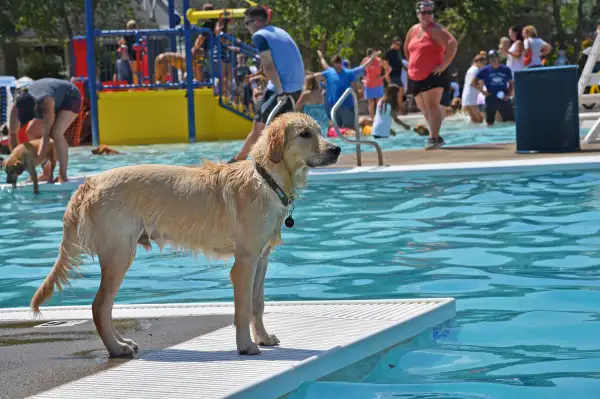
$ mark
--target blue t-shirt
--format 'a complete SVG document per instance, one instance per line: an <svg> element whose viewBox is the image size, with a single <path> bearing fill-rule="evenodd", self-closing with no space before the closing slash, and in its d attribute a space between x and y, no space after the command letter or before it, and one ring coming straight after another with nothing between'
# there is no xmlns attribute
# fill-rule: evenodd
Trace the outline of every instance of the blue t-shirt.
<svg viewBox="0 0 600 399"><path fill-rule="evenodd" d="M305 76L303 60L300 52L295 42L287 32L275 26L270 25L261 29L253 34L252 39L259 52L270 50L274 65L278 72L284 93L290 93L303 90ZM274 85L269 81L267 88L274 91Z"/></svg>
<svg viewBox="0 0 600 399"><path fill-rule="evenodd" d="M507 92L509 82L513 79L511 69L505 65L501 64L498 68L493 68L492 65L488 65L482 68L476 75L477 79L483 80L488 92L495 96L499 92Z"/></svg>
<svg viewBox="0 0 600 399"><path fill-rule="evenodd" d="M331 107L338 101L346 90L351 87L351 83L356 80L356 78L361 76L364 71L364 66L360 66L352 69L341 68L343 69L338 73L333 67L329 67L327 70L323 71L323 76L326 82L327 104ZM351 97L348 97L343 104L344 107L353 108L353 101Z"/></svg>

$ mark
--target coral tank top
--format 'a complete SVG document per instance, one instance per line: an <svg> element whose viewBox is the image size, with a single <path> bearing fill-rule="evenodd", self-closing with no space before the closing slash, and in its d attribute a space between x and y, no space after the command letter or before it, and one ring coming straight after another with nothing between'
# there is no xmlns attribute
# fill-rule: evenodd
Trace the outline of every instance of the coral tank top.
<svg viewBox="0 0 600 399"><path fill-rule="evenodd" d="M383 77L381 76L382 66L379 60L377 56L369 66L365 68L364 81L365 86L369 88L374 88L378 87L383 86Z"/></svg>
<svg viewBox="0 0 600 399"><path fill-rule="evenodd" d="M445 46L440 45L433 40L426 29L424 32L420 24L413 34L410 41L408 48L409 63L408 68L408 74L410 78L415 81L421 81L427 78L432 72L434 68L442 64L445 51ZM417 37L422 31L422 36L419 38Z"/></svg>

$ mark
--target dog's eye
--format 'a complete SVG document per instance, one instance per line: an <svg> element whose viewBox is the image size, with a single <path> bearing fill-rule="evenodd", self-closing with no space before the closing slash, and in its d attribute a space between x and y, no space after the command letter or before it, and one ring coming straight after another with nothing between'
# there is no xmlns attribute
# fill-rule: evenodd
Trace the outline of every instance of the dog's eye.
<svg viewBox="0 0 600 399"><path fill-rule="evenodd" d="M302 132L299 135L299 137L306 138L310 138L312 133L310 131L306 130Z"/></svg>

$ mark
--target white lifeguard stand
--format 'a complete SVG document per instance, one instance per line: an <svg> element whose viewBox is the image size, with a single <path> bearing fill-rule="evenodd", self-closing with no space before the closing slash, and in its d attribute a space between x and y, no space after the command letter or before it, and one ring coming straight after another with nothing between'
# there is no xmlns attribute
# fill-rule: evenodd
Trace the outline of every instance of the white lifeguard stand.
<svg viewBox="0 0 600 399"><path fill-rule="evenodd" d="M594 74L593 70L600 57L600 25L596 32L596 36L592 47L585 50L589 51L588 58L582 72L578 85L579 104L586 104L592 102L600 102L600 94L584 94L585 89L586 87L600 84L600 74ZM596 120L596 121L584 139L584 143L591 144L600 143L600 112L590 112L588 113L580 113L580 124L587 120Z"/></svg>

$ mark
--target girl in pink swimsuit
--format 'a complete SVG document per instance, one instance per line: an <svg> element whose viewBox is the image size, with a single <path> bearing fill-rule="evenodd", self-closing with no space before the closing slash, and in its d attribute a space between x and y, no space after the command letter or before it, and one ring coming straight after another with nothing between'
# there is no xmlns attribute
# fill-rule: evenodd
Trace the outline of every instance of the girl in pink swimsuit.
<svg viewBox="0 0 600 399"><path fill-rule="evenodd" d="M457 41L445 28L433 21L434 2L426 0L419 0L416 6L419 23L413 26L407 34L404 50L409 62L408 69L408 93L413 95L419 108L423 113L429 127L430 135L425 149L431 149L440 148L444 143L444 139L439 134L443 117L440 103L443 92L448 89L449 84L448 67L454 58L457 48Z"/></svg>

